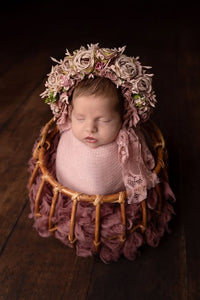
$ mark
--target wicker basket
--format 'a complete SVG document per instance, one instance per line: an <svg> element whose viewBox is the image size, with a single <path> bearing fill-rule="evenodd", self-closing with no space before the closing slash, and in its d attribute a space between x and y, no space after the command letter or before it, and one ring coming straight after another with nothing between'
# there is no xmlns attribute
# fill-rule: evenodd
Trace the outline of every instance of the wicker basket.
<svg viewBox="0 0 200 300"><path fill-rule="evenodd" d="M52 141L59 131L53 117L45 126L42 131L41 137L33 153L33 158L35 161L35 167L31 175L29 183L29 192L40 169L42 175L42 179L35 198L35 218L41 218L40 209L41 195L45 184L50 184L53 191L53 195L50 209L48 227L49 225L49 230L52 234L58 229L53 224L52 219L54 215L57 201L59 193L66 195L73 200L73 204L71 214L69 235L68 238L71 244L74 244L76 240L75 231L76 213L78 202L82 201L92 203L95 207L95 227L94 240L95 250L97 253L100 245L100 215L102 203L119 203L121 214L121 222L125 229L123 233L119 238L122 245L126 240L127 234L134 232L137 229L144 233L148 225L147 222L147 213L146 200L142 201L140 205L141 205L142 216L140 221L131 229L127 230L126 223L126 213L125 206L127 194L125 190L115 194L105 195L87 195L73 191L62 185L54 178L45 165L45 154L50 149ZM153 171L166 181L168 181L168 177L166 169L167 153L165 147L165 141L159 128L150 120L143 125L143 131L148 136L152 143L156 161L156 165ZM162 198L159 184L155 187L159 200L157 206L156 212L159 216L162 208Z"/></svg>

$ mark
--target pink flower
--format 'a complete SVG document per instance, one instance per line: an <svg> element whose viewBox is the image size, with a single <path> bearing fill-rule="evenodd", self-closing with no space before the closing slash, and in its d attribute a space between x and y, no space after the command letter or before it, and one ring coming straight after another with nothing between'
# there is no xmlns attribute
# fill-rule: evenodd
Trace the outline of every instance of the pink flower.
<svg viewBox="0 0 200 300"><path fill-rule="evenodd" d="M72 80L69 78L67 77L69 76L63 76L60 80L61 85L66 89L70 89L68 88L71 87L73 84Z"/></svg>
<svg viewBox="0 0 200 300"><path fill-rule="evenodd" d="M96 63L95 68L95 69L99 71L103 69L104 69L104 68L106 64L104 62L100 62L100 61Z"/></svg>

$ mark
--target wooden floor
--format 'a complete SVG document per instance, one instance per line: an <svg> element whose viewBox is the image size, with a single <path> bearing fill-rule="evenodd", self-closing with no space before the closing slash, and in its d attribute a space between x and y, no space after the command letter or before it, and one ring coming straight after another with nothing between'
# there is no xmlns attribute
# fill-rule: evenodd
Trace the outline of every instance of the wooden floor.
<svg viewBox="0 0 200 300"><path fill-rule="evenodd" d="M0 80L0 195L0 300L45 299L94 300L99 299L112 300L125 299L144 300L148 299L173 300L200 300L200 197L198 191L200 184L199 170L200 136L200 49L199 45L200 29L199 12L198 7L189 2L180 8L171 1L156 1L152 7L150 2L130 7L131 1L122 1L119 7L113 8L101 2L92 9L86 1L79 10L76 4L66 5L67 1L42 1L25 4L25 1L10 1L10 6L4 5L1 10ZM172 233L165 236L157 248L144 247L136 261L128 261L123 258L116 263L104 264L96 257L82 258L76 256L72 249L67 248L54 238L41 238L32 227L33 223L28 217L30 210L26 186L28 179L27 166L33 144L41 128L51 116L49 108L38 95L44 90L44 82L51 65L50 56L60 59L64 56L66 47L72 50L88 43L97 43L104 47L119 47L127 44L126 54L140 57L142 64L153 66L154 82L158 103L156 111L152 118L162 130L165 137L169 153L169 172L171 185L176 195L177 201L175 205L176 216L170 225Z"/></svg>

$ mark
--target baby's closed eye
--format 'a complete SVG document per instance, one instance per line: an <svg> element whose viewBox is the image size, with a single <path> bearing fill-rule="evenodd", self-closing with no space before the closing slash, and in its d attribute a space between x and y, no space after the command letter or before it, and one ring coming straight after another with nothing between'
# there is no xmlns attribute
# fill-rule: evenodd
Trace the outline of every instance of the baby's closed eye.
<svg viewBox="0 0 200 300"><path fill-rule="evenodd" d="M100 120L105 123L110 123L112 121L110 120Z"/></svg>
<svg viewBox="0 0 200 300"><path fill-rule="evenodd" d="M74 114L75 119L79 121L84 121L85 120L85 116L81 114Z"/></svg>
<svg viewBox="0 0 200 300"><path fill-rule="evenodd" d="M97 120L101 121L99 122L108 123L112 121L112 119L108 118L100 118Z"/></svg>

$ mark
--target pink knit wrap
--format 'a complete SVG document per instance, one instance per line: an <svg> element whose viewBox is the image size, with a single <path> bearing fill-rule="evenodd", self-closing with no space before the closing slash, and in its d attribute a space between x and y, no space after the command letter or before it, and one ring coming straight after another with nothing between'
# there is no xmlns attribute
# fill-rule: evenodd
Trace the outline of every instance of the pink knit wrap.
<svg viewBox="0 0 200 300"><path fill-rule="evenodd" d="M154 159L146 144L145 140L140 131L136 134L134 130L121 129L116 140L112 143L93 149L90 148L73 136L71 129L62 132L58 145L56 157L56 173L58 181L63 185L72 190L91 195L103 194L101 195L116 193L126 189L128 196L128 203L138 203L147 198L147 189L154 187L159 182L156 174L151 171L154 166Z"/></svg>
<svg viewBox="0 0 200 300"><path fill-rule="evenodd" d="M88 146L81 142L73 135L71 130L67 130L62 133L60 139L57 150L56 161L56 172L58 181L65 186L72 190L91 195L116 193L125 189L122 176L122 170L120 162L118 160L118 148L116 142L93 149L89 148Z"/></svg>

